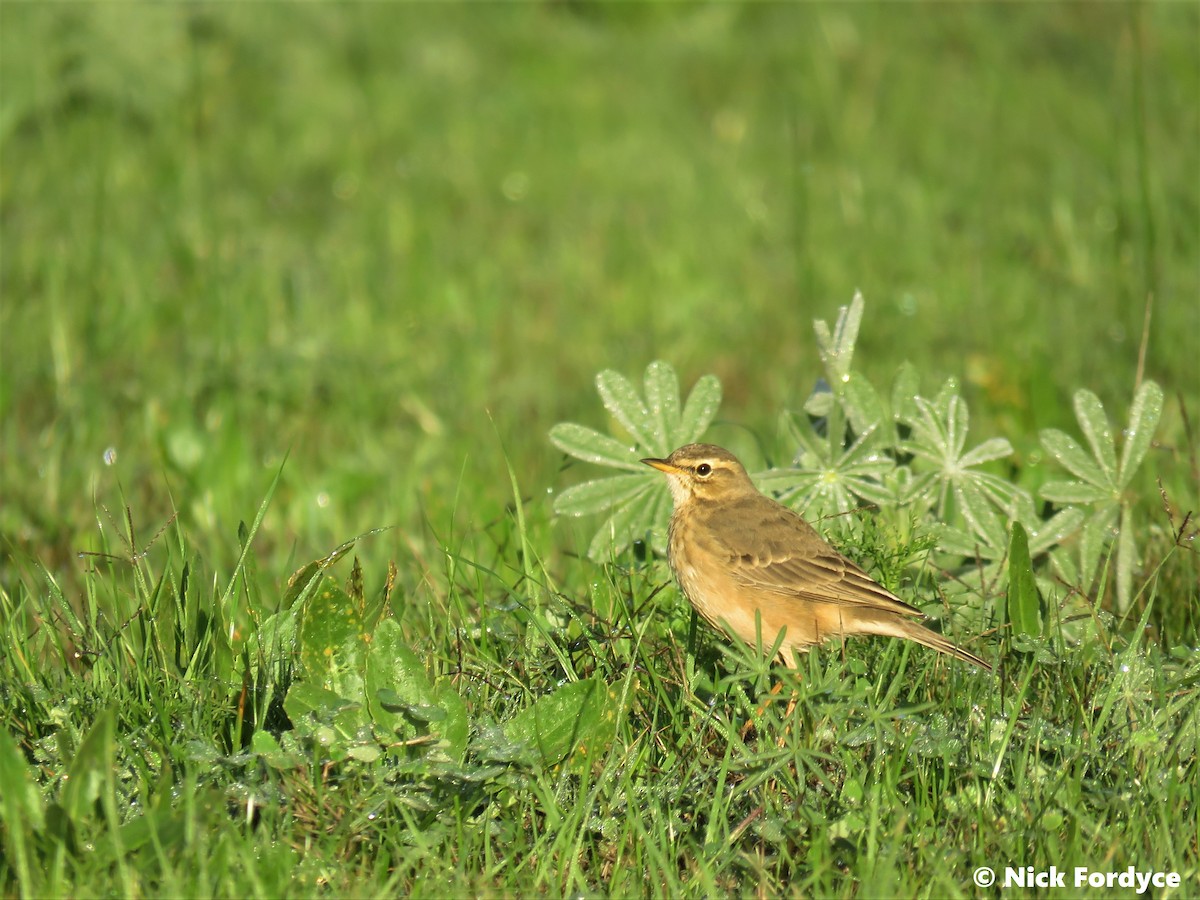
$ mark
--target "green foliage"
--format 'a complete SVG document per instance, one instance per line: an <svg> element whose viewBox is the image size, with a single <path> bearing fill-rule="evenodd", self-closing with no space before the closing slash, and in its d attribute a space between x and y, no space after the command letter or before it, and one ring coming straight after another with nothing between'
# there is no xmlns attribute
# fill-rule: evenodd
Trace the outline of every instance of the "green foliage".
<svg viewBox="0 0 1200 900"><path fill-rule="evenodd" d="M974 866L1001 860L1175 869L1196 894L1197 844L1186 823L1200 806L1195 510L1197 277L1200 246L1194 4L943 5L920 14L889 4L0 4L0 897L963 896ZM943 484L910 498L912 481L939 466L897 449L951 373L971 408L965 454L988 436L1005 435L1015 453L972 469L1015 481L1041 502L1019 511L1045 610L1046 648L1058 627L1081 642L1012 658L996 679L981 679L879 640L809 654L801 679L715 640L685 653L688 616L665 600L663 570L600 541L601 566L580 558L606 508L576 546L550 514L557 456L543 438L549 423L576 418L632 446L626 426L590 415L579 387L604 368L639 374L650 359L721 376L729 442L757 434L809 515L875 502L881 514L823 520L900 590L921 563L954 609L1003 590L1008 542L985 547L944 489L962 552L930 524ZM1039 488L1061 476L1036 441L1040 429L1062 429L1092 454L1071 410L1069 386L1086 384L1121 422L1150 296L1144 372L1167 396L1150 451L1122 494L1137 530L1128 619L1118 629L1095 601L1116 594L1118 549L1103 532L1086 597L1052 551L1078 570L1090 504L1043 500ZM808 311L859 284L871 287L871 315L852 340L832 322L826 347L852 346L848 382L774 420L816 374ZM661 491L661 476L641 468L598 470ZM391 526L376 539L341 542L375 525Z"/></svg>
<svg viewBox="0 0 1200 900"><path fill-rule="evenodd" d="M617 713L620 708L616 695L601 679L587 679L564 685L520 712L504 724L504 732L507 738L522 749L521 757L533 764L556 766L574 754L579 762L603 754L604 742L612 736L617 725Z"/></svg>
<svg viewBox="0 0 1200 900"><path fill-rule="evenodd" d="M588 554L596 562L627 547L633 540L647 540L658 553L665 553L667 524L670 513L670 496L661 478L638 461L646 455L664 457L674 448L697 440L706 430L721 403L720 383L713 375L699 379L684 405L680 403L678 378L670 365L658 360L646 367L643 401L633 384L616 372L606 371L597 375L596 384L605 408L633 442L633 446L578 424L561 423L550 430L550 440L562 451L584 461L633 473L594 480L571 487L556 498L554 510L561 515L585 515L616 509L592 539Z"/></svg>
<svg viewBox="0 0 1200 900"><path fill-rule="evenodd" d="M1137 553L1136 525L1131 520L1134 498L1125 492L1146 455L1162 411L1162 390L1147 380L1135 396L1118 464L1113 436L1100 401L1087 390L1076 394L1076 412L1095 459L1062 431L1045 429L1040 438L1050 455L1079 480L1046 482L1040 496L1068 506L1041 516L1028 489L991 469L1014 454L1009 439L994 436L968 449L969 412L955 380L947 380L933 398L919 394L919 376L910 364L900 368L892 387L890 413L877 390L852 365L865 305L858 293L849 306L842 308L832 329L823 319L813 323L826 382L806 401L803 417L785 412L782 418L785 440L794 446L792 465L752 475L762 488L811 516L842 514L868 503L886 514L903 512L937 535L937 559L955 574L950 593L966 588L986 595L1008 567L1008 583L1021 586L1007 612L1019 634L1038 635L1025 576L1034 554L1042 560L1042 583L1051 567L1083 596L1089 596L1104 549L1115 544L1117 610L1127 610ZM667 363L656 362L647 370L645 405L626 381L608 371L596 379L606 407L637 444L633 448L578 425L559 424L550 431L551 442L573 456L595 464L633 470L640 455L666 455L673 447L699 438L712 416L720 388L710 375L697 384L687 405L702 407L708 414L679 417L678 381ZM654 491L641 473L591 481L562 492L554 508L562 515L614 510L590 544L589 556L596 558L650 535L653 549L663 553L664 491ZM1067 542L1078 533L1078 564Z"/></svg>
<svg viewBox="0 0 1200 900"><path fill-rule="evenodd" d="M1038 592L1030 557L1028 537L1022 524L1014 521L1012 525L1009 554L1009 582L1004 604L1005 614L1002 619L1008 627L1012 636L1018 638L1032 637L1037 639L1042 633L1042 620L1041 599Z"/></svg>
<svg viewBox="0 0 1200 900"><path fill-rule="evenodd" d="M1058 570L1067 581L1087 591L1099 575L1100 562L1115 539L1117 610L1124 613L1131 604L1134 572L1141 559L1136 536L1143 530L1135 512L1136 499L1129 488L1149 449L1163 410L1163 390L1152 381L1145 381L1136 393L1130 409L1128 426L1123 430L1118 462L1117 441L1101 401L1091 392L1083 388L1075 394L1074 407L1078 423L1090 450L1091 458L1075 439L1056 429L1044 429L1039 436L1044 449L1075 478L1048 482L1039 491L1044 499L1090 511L1081 533L1077 556L1059 552L1054 558Z"/></svg>

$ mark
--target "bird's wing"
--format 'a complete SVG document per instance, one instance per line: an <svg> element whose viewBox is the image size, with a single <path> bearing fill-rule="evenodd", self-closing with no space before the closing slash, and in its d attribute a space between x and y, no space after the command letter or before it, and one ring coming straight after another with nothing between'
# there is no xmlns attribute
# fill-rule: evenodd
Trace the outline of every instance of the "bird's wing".
<svg viewBox="0 0 1200 900"><path fill-rule="evenodd" d="M878 584L864 571L833 548L795 512L779 504L754 507L754 526L733 531L723 550L728 555L729 569L734 579L747 587L785 597L887 610L904 615L920 616L920 612ZM753 542L746 537L752 534L756 536Z"/></svg>

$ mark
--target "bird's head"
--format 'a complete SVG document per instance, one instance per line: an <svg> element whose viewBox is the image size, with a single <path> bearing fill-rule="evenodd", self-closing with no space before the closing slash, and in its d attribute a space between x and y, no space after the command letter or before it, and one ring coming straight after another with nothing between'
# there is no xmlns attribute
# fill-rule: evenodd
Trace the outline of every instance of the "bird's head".
<svg viewBox="0 0 1200 900"><path fill-rule="evenodd" d="M666 474L676 508L688 500L715 501L728 500L747 491L754 492L755 488L740 461L729 451L712 444L688 444L677 449L664 459L646 457L642 462Z"/></svg>

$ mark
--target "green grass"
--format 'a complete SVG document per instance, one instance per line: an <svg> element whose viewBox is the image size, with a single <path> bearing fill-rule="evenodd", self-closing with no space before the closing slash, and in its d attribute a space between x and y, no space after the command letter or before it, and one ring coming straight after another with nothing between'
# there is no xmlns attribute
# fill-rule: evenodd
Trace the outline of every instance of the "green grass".
<svg viewBox="0 0 1200 900"><path fill-rule="evenodd" d="M0 4L0 263L0 893L7 895L972 895L976 865L1179 871L1185 896L1199 890L1200 598L1195 550L1172 533L1198 502L1200 172L1200 12L1188 4L987 6L590 5L117 6ZM1072 393L1087 386L1121 422L1136 380L1148 302L1144 375L1164 386L1168 405L1137 492L1141 594L1125 621L1098 613L1095 642L1006 655L995 679L888 641L860 640L812 654L797 674L772 669L693 622L661 562L626 554L601 567L583 558L596 521L554 521L550 493L593 474L563 468L545 433L561 419L606 428L591 380L606 367L637 377L651 359L668 359L686 383L715 372L726 396L711 437L783 457L778 411L800 408L820 370L810 323L832 318L858 287L868 303L855 364L881 385L911 359L929 392L954 375L971 403L973 440L1005 435L1018 451L1010 477L1032 489L1048 476L1037 429L1073 429ZM368 678L392 679L397 739L379 755L330 708L299 717L294 704L334 638L354 662L333 673L346 697ZM521 744L536 702L592 678L607 691L579 712L587 748L550 760ZM361 534L362 590L287 584L293 573ZM402 637L423 666L377 675L355 623ZM461 699L468 735L461 753L439 743L459 716L449 694ZM994 659L1008 643L992 632L969 646ZM894 543L865 521L864 545ZM338 584L352 578L348 558L329 569Z"/></svg>

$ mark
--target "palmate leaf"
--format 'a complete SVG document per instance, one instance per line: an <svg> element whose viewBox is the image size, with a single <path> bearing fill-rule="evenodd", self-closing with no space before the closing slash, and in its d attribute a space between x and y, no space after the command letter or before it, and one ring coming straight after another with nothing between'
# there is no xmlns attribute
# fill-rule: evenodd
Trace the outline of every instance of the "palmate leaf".
<svg viewBox="0 0 1200 900"><path fill-rule="evenodd" d="M777 495L779 500L806 514L820 516L845 513L862 505L861 501L883 505L891 500L891 492L885 481L896 465L891 458L878 452L876 436L878 421L862 433L849 447L842 449L836 442L818 435L805 423L790 414L784 422L785 431L800 446L795 461L791 467L773 469L755 475L754 479L761 489Z"/></svg>
<svg viewBox="0 0 1200 900"><path fill-rule="evenodd" d="M632 440L632 444L574 423L559 423L548 434L553 445L577 459L630 473L588 481L562 491L553 505L557 514L579 516L610 511L610 515L591 540L587 555L598 562L628 547L635 540L647 540L658 553L665 553L667 527L671 506L665 479L638 461L645 456L664 457L679 446L698 440L713 420L721 400L720 382L709 374L698 379L686 402L681 404L678 379L671 365L655 360L646 369L642 396L627 377L608 369L596 377L597 390L607 411Z"/></svg>
<svg viewBox="0 0 1200 900"><path fill-rule="evenodd" d="M1162 411L1163 392L1155 382L1146 381L1138 390L1131 405L1129 421L1118 461L1116 442L1107 414L1099 398L1091 391L1081 390L1074 395L1074 407L1078 424L1091 453L1070 436L1056 429L1045 429L1039 434L1043 448L1076 479L1072 480L1049 480L1042 487L1039 494L1048 501L1091 508L1090 519L1081 531L1078 550L1078 568L1060 556L1055 561L1061 571L1075 573L1080 587L1085 590L1093 584L1106 549L1115 540L1115 582L1117 611L1124 612L1132 600L1133 573L1139 558L1132 501L1124 493L1148 451Z"/></svg>
<svg viewBox="0 0 1200 900"><path fill-rule="evenodd" d="M911 483L908 498L936 509L939 518L946 521L951 511L950 500L954 500L954 511L964 520L972 539L988 547L1007 547L1006 527L995 514L998 509L1007 519L1022 518L1034 519L1032 499L1028 493L1005 479L977 469L980 465L1010 456L1014 450L1006 438L991 438L969 450L965 450L969 428L968 404L957 393L957 383L950 378L933 400L918 396L914 397L905 421L911 427L911 436L902 446L915 457L914 469L919 469L922 463L932 466L932 470L919 472ZM952 531L958 523L947 522Z"/></svg>

